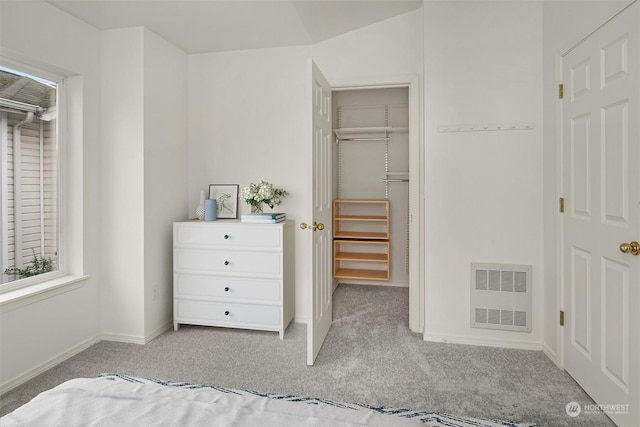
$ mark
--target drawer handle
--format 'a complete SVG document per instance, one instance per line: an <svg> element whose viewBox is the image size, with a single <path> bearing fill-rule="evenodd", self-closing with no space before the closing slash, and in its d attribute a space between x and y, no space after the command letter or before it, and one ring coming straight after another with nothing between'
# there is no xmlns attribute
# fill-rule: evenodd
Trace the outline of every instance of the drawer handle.
<svg viewBox="0 0 640 427"><path fill-rule="evenodd" d="M224 237L225 241L227 238L228 240L230 236L227 234L225 234Z"/></svg>
<svg viewBox="0 0 640 427"><path fill-rule="evenodd" d="M230 288L229 287L225 287L224 290L225 292L229 292Z"/></svg>
<svg viewBox="0 0 640 427"><path fill-rule="evenodd" d="M224 261L224 265L227 266L230 264L229 261Z"/></svg>
<svg viewBox="0 0 640 427"><path fill-rule="evenodd" d="M230 312L229 311L225 311L224 314L225 316L229 316Z"/></svg>

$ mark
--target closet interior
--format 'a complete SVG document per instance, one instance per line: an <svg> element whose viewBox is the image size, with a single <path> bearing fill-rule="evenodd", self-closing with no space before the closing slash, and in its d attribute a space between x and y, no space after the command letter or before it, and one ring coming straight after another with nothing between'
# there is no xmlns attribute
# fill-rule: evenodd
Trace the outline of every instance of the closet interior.
<svg viewBox="0 0 640 427"><path fill-rule="evenodd" d="M334 90L332 96L332 108L335 143L333 166L334 179L333 230L334 243L333 248L334 278L340 283L375 284L407 287L409 283L409 124L408 87L390 87L385 88Z"/></svg>

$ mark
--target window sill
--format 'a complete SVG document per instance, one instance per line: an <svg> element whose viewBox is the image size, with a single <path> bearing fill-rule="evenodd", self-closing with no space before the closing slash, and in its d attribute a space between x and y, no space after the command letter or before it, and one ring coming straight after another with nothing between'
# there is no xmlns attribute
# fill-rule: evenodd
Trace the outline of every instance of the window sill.
<svg viewBox="0 0 640 427"><path fill-rule="evenodd" d="M0 313L11 311L21 307L77 289L83 285L90 276L84 275L80 276L74 275L65 275L49 280L0 294Z"/></svg>

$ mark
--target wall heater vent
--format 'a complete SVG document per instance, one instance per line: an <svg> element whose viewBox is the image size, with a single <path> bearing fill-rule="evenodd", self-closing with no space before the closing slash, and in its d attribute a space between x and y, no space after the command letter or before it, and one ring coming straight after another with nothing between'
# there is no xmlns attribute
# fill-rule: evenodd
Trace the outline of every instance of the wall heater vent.
<svg viewBox="0 0 640 427"><path fill-rule="evenodd" d="M532 265L522 265L471 263L471 327L530 332L531 328L532 296L531 287Z"/></svg>

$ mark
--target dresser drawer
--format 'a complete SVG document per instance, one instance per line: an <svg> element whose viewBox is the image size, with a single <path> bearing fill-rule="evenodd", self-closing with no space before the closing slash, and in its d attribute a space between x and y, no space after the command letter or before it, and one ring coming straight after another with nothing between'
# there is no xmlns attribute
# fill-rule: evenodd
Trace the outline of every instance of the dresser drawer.
<svg viewBox="0 0 640 427"><path fill-rule="evenodd" d="M210 298L227 299L258 300L273 303L279 303L281 299L282 280L273 280L229 278L215 276L183 275L177 274L174 279L175 281L175 297L182 298Z"/></svg>
<svg viewBox="0 0 640 427"><path fill-rule="evenodd" d="M174 239L174 244L180 247L191 247L224 249L271 250L276 251L282 249L282 224L237 224L231 223L227 224L214 222L206 223L180 223L175 230Z"/></svg>
<svg viewBox="0 0 640 427"><path fill-rule="evenodd" d="M226 326L261 326L278 327L281 323L281 307L252 305L186 300L179 299L175 301L176 309L177 321L194 322L218 324Z"/></svg>
<svg viewBox="0 0 640 427"><path fill-rule="evenodd" d="M228 252L208 250L177 249L174 253L174 270L179 273L187 272L192 273L207 272L216 273L268 275L282 277L282 254L278 253L254 253Z"/></svg>

